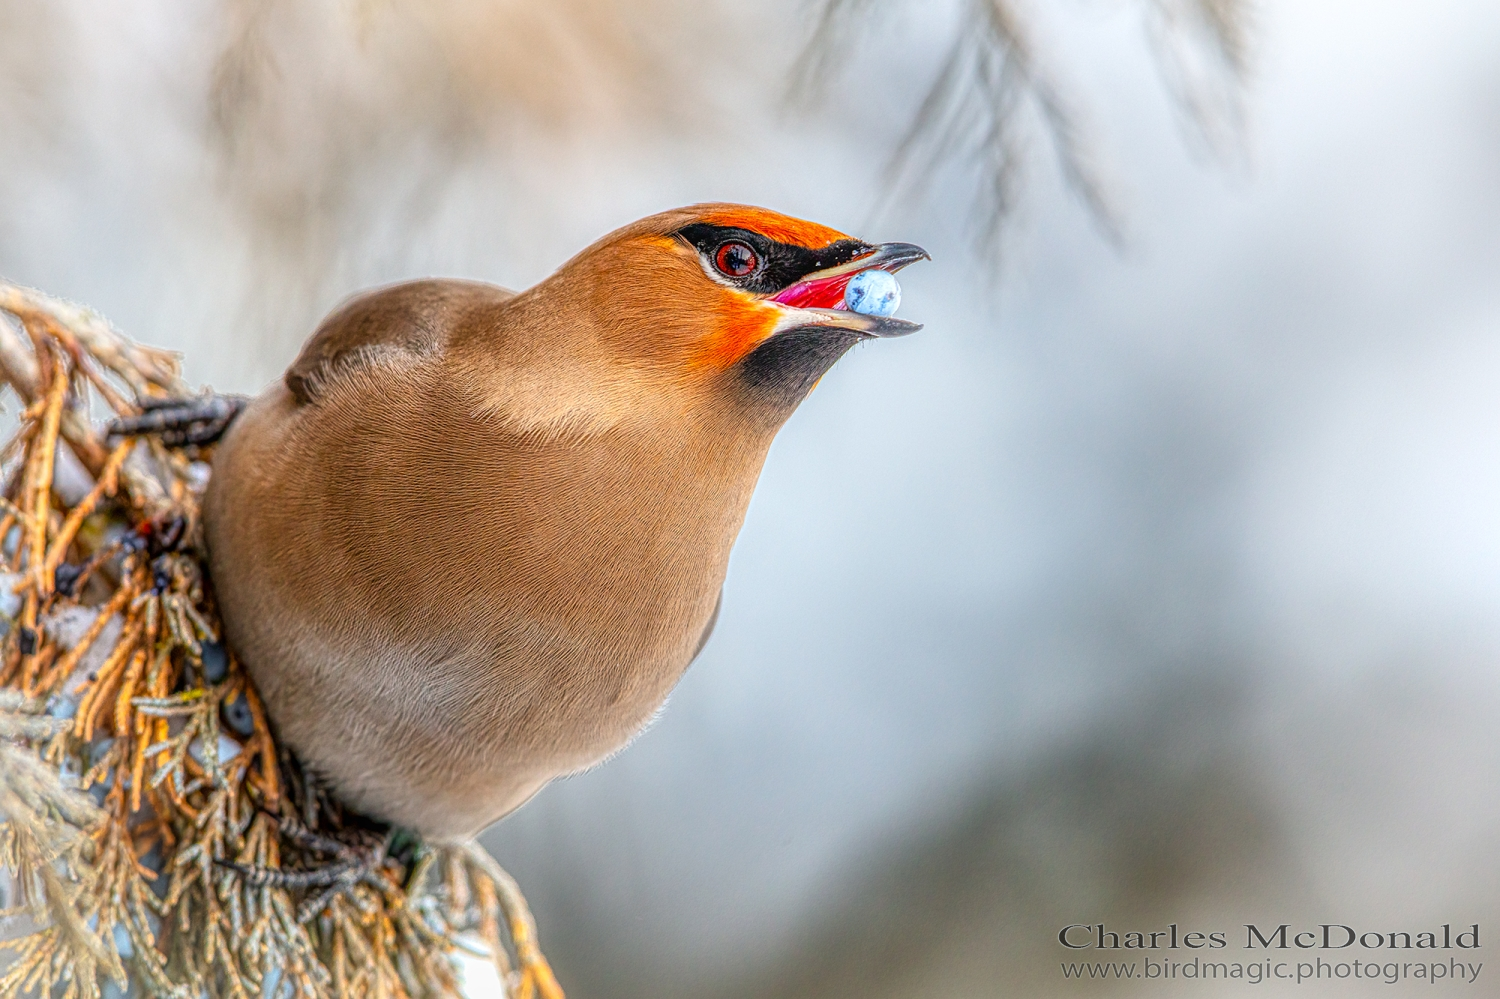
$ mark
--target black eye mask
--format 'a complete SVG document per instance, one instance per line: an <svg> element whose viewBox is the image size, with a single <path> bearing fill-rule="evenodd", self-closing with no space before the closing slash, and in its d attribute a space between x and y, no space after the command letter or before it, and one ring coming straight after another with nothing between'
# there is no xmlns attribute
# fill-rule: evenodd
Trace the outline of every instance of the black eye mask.
<svg viewBox="0 0 1500 999"><path fill-rule="evenodd" d="M681 228L676 234L698 250L714 273L722 279L755 294L770 295L782 290L809 274L846 263L876 248L855 239L840 240L818 250L774 241L752 231L740 228L696 223ZM714 261L718 249L727 242L740 242L749 246L759 258L758 266L748 274L740 277L725 274L716 267Z"/></svg>

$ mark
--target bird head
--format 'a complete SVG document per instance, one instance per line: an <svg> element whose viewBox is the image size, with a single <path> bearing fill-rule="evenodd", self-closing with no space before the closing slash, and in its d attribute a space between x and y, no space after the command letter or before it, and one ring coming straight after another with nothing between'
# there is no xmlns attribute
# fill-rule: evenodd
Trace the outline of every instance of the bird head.
<svg viewBox="0 0 1500 999"><path fill-rule="evenodd" d="M591 381L639 404L646 397L680 412L684 404L706 403L734 410L759 426L778 427L836 360L861 340L909 335L922 327L905 320L855 311L846 306L846 287L864 271L893 272L929 254L910 243L870 244L832 229L760 208L729 204L704 204L650 216L601 238L524 296L519 307L538 308L556 317L549 327L572 330L570 350L602 367ZM598 401L610 410L621 409L620 399Z"/></svg>

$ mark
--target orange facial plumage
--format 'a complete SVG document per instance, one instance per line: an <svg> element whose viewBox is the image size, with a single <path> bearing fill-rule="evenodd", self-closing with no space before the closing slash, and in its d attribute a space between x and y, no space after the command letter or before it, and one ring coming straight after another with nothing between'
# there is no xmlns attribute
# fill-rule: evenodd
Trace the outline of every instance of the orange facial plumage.
<svg viewBox="0 0 1500 999"><path fill-rule="evenodd" d="M777 307L739 291L725 288L709 310L712 317L711 333L690 360L692 367L725 370L737 364L774 333L782 314ZM708 224L747 230L777 242L818 250L851 237L829 227L754 206L704 206L698 218Z"/></svg>
<svg viewBox="0 0 1500 999"><path fill-rule="evenodd" d="M706 366L722 370L732 367L773 334L781 315L780 308L731 289L724 289L713 308L713 323L709 337L693 360L694 366Z"/></svg>
<svg viewBox="0 0 1500 999"><path fill-rule="evenodd" d="M702 220L710 224L746 229L758 233L778 242L793 244L812 249L819 249L851 237L823 225L786 216L769 210L750 207L736 206L722 210L704 213Z"/></svg>

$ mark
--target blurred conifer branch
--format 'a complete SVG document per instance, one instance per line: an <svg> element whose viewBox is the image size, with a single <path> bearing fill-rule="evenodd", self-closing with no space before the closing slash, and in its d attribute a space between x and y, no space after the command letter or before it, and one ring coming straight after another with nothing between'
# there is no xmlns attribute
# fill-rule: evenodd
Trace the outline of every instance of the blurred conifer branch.
<svg viewBox="0 0 1500 999"><path fill-rule="evenodd" d="M1245 132L1244 84L1250 72L1251 0L1151 0L1147 5L1149 33L1161 72L1178 108L1189 118L1190 133L1205 142L1210 153L1224 159L1240 154Z"/></svg>
<svg viewBox="0 0 1500 999"><path fill-rule="evenodd" d="M1121 239L1121 218L1089 148L1090 136L1017 0L963 0L958 29L936 77L891 156L886 170L887 194L918 193L943 165L967 162L975 174L974 236L980 250L993 261L998 255L1002 230L1014 209L1037 124L1051 145L1062 176L1112 243ZM1145 9L1148 37L1165 83L1198 140L1214 155L1228 158L1240 146L1244 130L1243 85L1249 67L1249 0L1139 0ZM827 86L841 55L877 14L890 12L874 0L819 0L814 30L793 71L793 93L805 95Z"/></svg>

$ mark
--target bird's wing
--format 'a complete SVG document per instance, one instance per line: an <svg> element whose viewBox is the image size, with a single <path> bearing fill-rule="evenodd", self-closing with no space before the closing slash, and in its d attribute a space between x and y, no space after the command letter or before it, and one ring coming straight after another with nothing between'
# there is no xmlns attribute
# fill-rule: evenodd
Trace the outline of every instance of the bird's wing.
<svg viewBox="0 0 1500 999"><path fill-rule="evenodd" d="M714 631L722 610L723 592L721 588L712 614L698 640L690 662L695 661L706 645Z"/></svg>
<svg viewBox="0 0 1500 999"><path fill-rule="evenodd" d="M346 301L323 321L283 377L286 385L301 406L317 400L330 380L346 372L396 355L414 358L427 357L441 351L454 324L477 307L500 305L516 293L485 283L447 279L425 279L393 285L362 293Z"/></svg>

